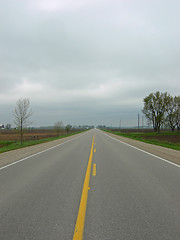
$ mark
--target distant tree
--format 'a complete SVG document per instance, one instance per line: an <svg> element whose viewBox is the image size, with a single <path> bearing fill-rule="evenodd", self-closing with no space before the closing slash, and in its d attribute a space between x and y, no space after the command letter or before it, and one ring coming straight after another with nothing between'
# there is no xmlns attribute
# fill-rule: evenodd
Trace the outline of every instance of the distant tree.
<svg viewBox="0 0 180 240"><path fill-rule="evenodd" d="M4 129L4 127L5 129L4 124L0 124L0 129Z"/></svg>
<svg viewBox="0 0 180 240"><path fill-rule="evenodd" d="M72 127L73 126L69 124L67 125L66 126L66 133L68 134Z"/></svg>
<svg viewBox="0 0 180 240"><path fill-rule="evenodd" d="M30 109L30 100L27 98L23 98L25 99L19 99L16 104L16 106L14 112L14 122L17 128L20 129L20 135L21 145L23 142L23 129L27 127L27 126L31 124L31 122L29 120L32 115L32 109Z"/></svg>
<svg viewBox="0 0 180 240"><path fill-rule="evenodd" d="M180 125L180 96L176 96L175 99L175 101L177 105L177 116L176 114L177 118L177 122L176 125L179 133Z"/></svg>
<svg viewBox="0 0 180 240"><path fill-rule="evenodd" d="M171 96L166 92L165 93L161 93L158 91L155 93L151 93L146 97L143 99L144 103L144 107L142 111L145 115L148 120L153 124L154 131L156 131L160 132L160 128L164 122L165 115L167 108L169 105L171 100Z"/></svg>
<svg viewBox="0 0 180 240"><path fill-rule="evenodd" d="M100 129L106 129L107 128L106 125L98 125L97 128Z"/></svg>
<svg viewBox="0 0 180 240"><path fill-rule="evenodd" d="M61 121L56 122L54 125L54 129L56 130L58 137L60 133L60 132L63 128L63 122Z"/></svg>
<svg viewBox="0 0 180 240"><path fill-rule="evenodd" d="M6 125L6 129L11 129L11 124L9 123L7 124Z"/></svg>
<svg viewBox="0 0 180 240"><path fill-rule="evenodd" d="M165 121L166 125L167 125L172 129L173 133L177 125L177 129L179 126L179 108L180 100L180 96L176 97L175 95L174 99L171 95L169 98L169 104L167 105Z"/></svg>

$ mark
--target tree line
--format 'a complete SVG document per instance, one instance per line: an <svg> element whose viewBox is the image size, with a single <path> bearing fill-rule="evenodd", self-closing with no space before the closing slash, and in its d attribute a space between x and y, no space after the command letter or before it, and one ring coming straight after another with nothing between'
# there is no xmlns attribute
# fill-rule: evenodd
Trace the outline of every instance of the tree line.
<svg viewBox="0 0 180 240"><path fill-rule="evenodd" d="M144 113L150 124L152 124L155 132L160 132L160 130L162 126L169 127L171 128L173 132L177 128L178 132L180 128L180 96L176 96L174 97L169 94L166 92L163 93L158 91L154 93L151 93L143 99L144 105L142 112Z"/></svg>
<svg viewBox="0 0 180 240"><path fill-rule="evenodd" d="M174 97L169 94L166 92L163 93L158 91L154 93L151 93L143 99L144 105L142 112L144 113L150 124L152 124L155 132L160 132L162 125L172 128L173 133L176 127L179 132L180 126L180 96L176 96ZM31 122L29 120L33 113L31 108L30 107L30 100L27 98L23 99L19 99L16 103L16 106L14 110L14 120L15 124L20 131L20 135L21 143L23 142L23 129L28 126ZM60 121L55 123L54 127L58 135L62 128L64 128L62 121ZM72 127L69 123L65 128L67 133L69 132ZM8 126L9 129L12 126Z"/></svg>

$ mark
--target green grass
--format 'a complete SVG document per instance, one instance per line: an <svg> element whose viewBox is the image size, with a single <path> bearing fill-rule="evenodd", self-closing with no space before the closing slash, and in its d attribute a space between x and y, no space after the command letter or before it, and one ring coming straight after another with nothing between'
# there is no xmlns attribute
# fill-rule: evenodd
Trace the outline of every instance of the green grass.
<svg viewBox="0 0 180 240"><path fill-rule="evenodd" d="M153 139L146 139L143 137L148 136L153 136L155 137L161 135L179 135L179 133L147 133L124 133L108 130L104 130L107 132L109 132L119 136L122 136L128 138L137 140L143 142L160 146L173 149L175 150L179 150L180 152L180 143L174 143L166 141L160 141L160 140L155 138Z"/></svg>
<svg viewBox="0 0 180 240"><path fill-rule="evenodd" d="M68 137L79 133L84 132L85 131L79 131L77 132L76 132L68 134L62 135L58 137L46 138L47 139L33 140L23 141L23 143L22 145L20 141L0 141L0 153L1 153L17 149L24 148L29 146L36 145L38 144L47 142L59 139Z"/></svg>

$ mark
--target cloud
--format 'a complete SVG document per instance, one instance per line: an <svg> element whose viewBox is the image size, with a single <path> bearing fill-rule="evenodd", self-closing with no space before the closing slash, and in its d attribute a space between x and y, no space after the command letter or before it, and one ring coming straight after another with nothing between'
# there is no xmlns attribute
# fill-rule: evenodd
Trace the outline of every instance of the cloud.
<svg viewBox="0 0 180 240"><path fill-rule="evenodd" d="M141 110L143 97L153 91L167 91L173 95L178 95L180 91L179 81L180 71L180 50L179 46L180 32L178 25L180 21L179 8L180 2L175 0L172 2L164 1L162 9L162 1L123 0L77 1L68 0L64 1L7 0L2 2L0 12L2 25L0 35L0 80L1 86L0 99L1 113L8 104L13 106L19 97L29 97L34 108L44 116L51 117L52 123L58 114L67 116L66 121L84 114L83 121L90 119L92 113L96 116L93 121L96 122L101 116L108 119L118 118L121 111L128 119L130 114ZM3 120L7 122L7 112L3 114ZM45 119L38 115L38 119ZM80 117L78 122L82 122Z"/></svg>
<svg viewBox="0 0 180 240"><path fill-rule="evenodd" d="M30 92L31 93L35 93L41 91L42 91L42 85L38 83L33 83L29 81L25 76L23 79L22 77L22 82L20 84L19 83L15 89L15 91L19 92L17 93L24 92L26 94Z"/></svg>
<svg viewBox="0 0 180 240"><path fill-rule="evenodd" d="M37 1L33 1L33 5L39 10L42 11L53 12L77 10L83 8L84 6L93 5L98 2L102 2L102 0L101 1L99 0L75 0L77 1L71 0L35 0ZM32 6L32 1L31 4Z"/></svg>

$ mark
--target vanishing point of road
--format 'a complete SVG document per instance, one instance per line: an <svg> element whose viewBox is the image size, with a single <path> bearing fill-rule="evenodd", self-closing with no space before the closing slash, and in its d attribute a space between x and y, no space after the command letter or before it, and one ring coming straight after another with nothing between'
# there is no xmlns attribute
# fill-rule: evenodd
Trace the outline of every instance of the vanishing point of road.
<svg viewBox="0 0 180 240"><path fill-rule="evenodd" d="M82 134L71 137L56 146L42 151L0 168L0 239L5 240L55 240L59 239L66 240L76 239L95 240L180 240L180 167L157 157L123 143L101 131L94 129Z"/></svg>

